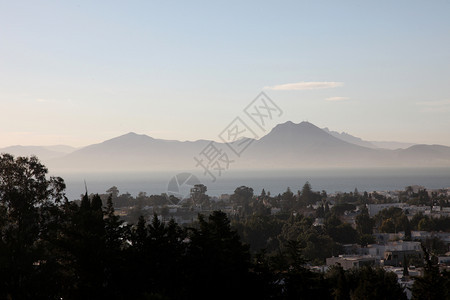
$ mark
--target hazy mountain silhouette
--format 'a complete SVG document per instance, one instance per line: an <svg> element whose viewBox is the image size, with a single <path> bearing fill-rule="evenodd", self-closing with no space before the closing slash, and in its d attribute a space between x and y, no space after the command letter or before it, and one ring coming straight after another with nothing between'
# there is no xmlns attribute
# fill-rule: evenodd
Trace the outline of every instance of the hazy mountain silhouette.
<svg viewBox="0 0 450 300"><path fill-rule="evenodd" d="M377 148L370 148L347 142L332 135L310 123L304 122L297 124L290 122L278 125L268 134L254 143L253 147L249 150L247 166L264 168L282 166L283 168L320 167L417 167L431 167L450 166L450 147L438 145L415 145L405 149L399 149L393 150Z"/></svg>
<svg viewBox="0 0 450 300"><path fill-rule="evenodd" d="M450 147L439 145L430 145L418 144L405 149L394 150L398 153L398 158L402 160L405 163L416 163L420 165L426 165L428 164L438 166L440 165L447 166L449 165Z"/></svg>
<svg viewBox="0 0 450 300"><path fill-rule="evenodd" d="M225 151L233 162L230 168L235 169L270 169L329 167L384 167L427 166L431 167L444 166L450 166L450 147L435 145L417 145L404 149L390 150L364 146L345 141L310 123L304 122L298 124L290 122L275 126L266 136L254 141L238 158L225 144L215 143L215 145ZM155 139L146 135L140 135L133 132L79 149L63 156L43 160L52 170L79 171L127 171L192 170L196 168L194 158L211 142L206 140L190 141L184 141Z"/></svg>
<svg viewBox="0 0 450 300"><path fill-rule="evenodd" d="M344 141L335 137L316 126L308 122L304 122L297 124L290 122L277 125L270 133L254 143L254 147L250 149L249 161L261 168L282 166L283 168L316 167L351 167L362 166L385 165L389 164L387 158L389 150L381 150L364 147Z"/></svg>
<svg viewBox="0 0 450 300"><path fill-rule="evenodd" d="M58 169L69 170L83 170L104 171L133 170L143 171L148 170L183 169L187 167L193 168L195 164L193 156L201 151L209 142L202 140L191 142L189 141L183 142L172 140L155 139L146 135L142 135L131 132L115 138L110 139L98 144L93 144L71 153L64 157L49 161L51 167Z"/></svg>
<svg viewBox="0 0 450 300"><path fill-rule="evenodd" d="M409 143L392 141L371 141L369 142L379 148L389 149L393 150L398 149L405 149L418 144L413 143Z"/></svg>
<svg viewBox="0 0 450 300"><path fill-rule="evenodd" d="M29 156L34 155L38 157L44 161L55 158L62 157L76 150L76 148L69 146L64 145L42 146L23 146L17 145L15 146L11 146L3 148L0 148L0 153L8 153L12 154L16 156Z"/></svg>
<svg viewBox="0 0 450 300"><path fill-rule="evenodd" d="M371 142L360 139L362 138L356 137L345 132L340 133L336 131L331 131L327 128L323 128L324 131L333 136L344 141L357 145L369 148L379 148Z"/></svg>
<svg viewBox="0 0 450 300"><path fill-rule="evenodd" d="M347 142L358 145L370 148L379 148L395 150L396 149L406 149L416 144L410 143L391 141L367 141L344 132L331 131L327 128L323 128L324 131L334 136L335 137Z"/></svg>

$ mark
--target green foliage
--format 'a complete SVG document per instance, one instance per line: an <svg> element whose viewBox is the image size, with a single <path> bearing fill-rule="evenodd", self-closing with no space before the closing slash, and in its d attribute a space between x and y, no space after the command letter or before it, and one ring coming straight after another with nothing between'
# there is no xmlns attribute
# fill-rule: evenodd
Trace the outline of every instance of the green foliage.
<svg viewBox="0 0 450 300"><path fill-rule="evenodd" d="M403 289L398 283L396 273L388 272L381 268L363 267L359 269L353 269L351 275L356 283L356 287L350 294L350 299L366 300L389 299L396 300L407 299Z"/></svg>
<svg viewBox="0 0 450 300"><path fill-rule="evenodd" d="M411 190L410 195L410 196L407 202L410 205L425 205L429 206L432 205L432 202L430 198L426 189L422 189L424 190L419 190L418 193L413 193Z"/></svg>
<svg viewBox="0 0 450 300"><path fill-rule="evenodd" d="M293 194L289 187L288 187L286 191L281 195L281 207L283 211L288 211L296 207L296 199Z"/></svg>
<svg viewBox="0 0 450 300"><path fill-rule="evenodd" d="M407 299L403 289L398 283L396 273L388 272L381 268L374 268L366 266L358 269L352 269L345 272L341 266L334 266L329 269L326 275L332 289L331 293L335 299L343 300L346 299L371 299L375 300L380 299Z"/></svg>
<svg viewBox="0 0 450 300"><path fill-rule="evenodd" d="M322 199L322 195L318 192L314 192L309 182L306 182L302 188L299 199L300 205L305 206L306 206L314 204ZM326 198L326 192L323 196Z"/></svg>
<svg viewBox="0 0 450 300"><path fill-rule="evenodd" d="M416 300L421 299L429 300L440 299L450 299L450 276L446 273L440 273L439 268L433 261L427 249L422 244L422 249L424 253L425 266L424 269L424 276L416 278L412 288L412 299Z"/></svg>
<svg viewBox="0 0 450 300"><path fill-rule="evenodd" d="M232 194L230 198L231 202L235 204L236 208L238 208L241 215L244 216L249 215L251 214L250 205L251 200L252 202L253 194L253 189L249 187L243 186L242 186L235 189L234 194Z"/></svg>
<svg viewBox="0 0 450 300"><path fill-rule="evenodd" d="M167 205L168 198L164 196L148 196L142 192L135 200L128 194L120 195L116 186L108 190L109 195L84 194L79 202L68 202L64 196L64 181L60 178L46 177L47 169L35 158L15 158L9 155L0 155L0 299L229 299L237 296L250 299L405 299L404 294L393 273L387 273L381 269L365 268L347 271L335 266L326 274L314 273L307 267L308 263L324 264L325 258L342 253L341 244L359 242L363 244L371 243L374 221L365 210L356 218L357 230L342 222L339 215L348 210L354 210L355 204L340 203L330 212L325 193L313 192L308 182L296 196L289 189L282 195L272 197L263 191L260 197L254 197L252 189L244 186L236 189L230 203L241 210L231 223L225 212L215 211L206 216L200 215L192 228L183 228L173 221L155 214L149 220L136 208L136 223L128 225L115 213L115 203L144 205L153 204ZM428 226L433 229L448 226L448 218L428 219L422 215L415 216L410 224L398 210L387 210L375 218L379 226L399 228ZM433 299L438 286L449 286L448 274L442 274L427 256L428 264L423 278L417 280L413 290L415 299ZM324 217L325 225L317 224L311 216L315 213L309 205L318 202L324 203L316 213ZM437 253L444 251L440 240L431 240L426 243ZM270 207L279 207L285 203L285 213L270 215ZM356 191L348 195L360 200L368 198ZM439 295L448 296L448 289Z"/></svg>
<svg viewBox="0 0 450 300"><path fill-rule="evenodd" d="M349 224L347 223L343 223L335 228L334 230L330 230L328 233L333 240L337 243L346 244L353 244L358 242L358 234L356 230Z"/></svg>
<svg viewBox="0 0 450 300"><path fill-rule="evenodd" d="M354 204L346 203L339 203L332 207L331 212L339 216L343 216L346 211L353 211L357 208L356 207Z"/></svg>
<svg viewBox="0 0 450 300"><path fill-rule="evenodd" d="M239 237L235 231L231 229L230 222L224 212L216 211L209 216L207 220L201 214L199 217L199 229L190 228L188 236L191 242L187 246L188 263L187 274L188 285L192 287L188 298L191 299L195 297L200 290L203 293L209 294L221 289L223 282L227 282L227 289L221 291L221 297L230 297L238 293L245 293L252 283L252 276L248 271L251 264L250 255L248 251L248 246L242 244Z"/></svg>
<svg viewBox="0 0 450 300"><path fill-rule="evenodd" d="M51 255L44 246L50 243L57 234L55 228L61 219L60 209L62 201L66 200L63 191L65 187L64 181L60 178L54 177L47 179L46 175L48 171L39 161L36 157L14 157L8 154L0 154L0 271L0 298L39 298L45 290L46 285L40 285L35 282L40 276L45 275L52 271L53 267L45 263L44 267L37 271L36 264L43 265L47 259L51 259Z"/></svg>
<svg viewBox="0 0 450 300"><path fill-rule="evenodd" d="M359 243L362 247L366 247L368 244L372 244L375 243L375 237L371 234L363 234L359 236Z"/></svg>
<svg viewBox="0 0 450 300"><path fill-rule="evenodd" d="M450 232L450 216L441 216L438 218L431 218L422 214L423 213L419 212L414 215L411 220L409 225L412 230L439 231Z"/></svg>
<svg viewBox="0 0 450 300"><path fill-rule="evenodd" d="M361 213L356 217L355 221L357 226L357 230L360 235L372 234L373 232L374 221L369 215L368 210L366 206L364 206Z"/></svg>
<svg viewBox="0 0 450 300"><path fill-rule="evenodd" d="M310 230L302 236L302 241L305 245L304 254L305 258L311 261L320 265L324 263L326 258L342 253L342 249L335 243L331 237L323 233L319 232L315 230Z"/></svg>
<svg viewBox="0 0 450 300"><path fill-rule="evenodd" d="M352 282L353 278L351 277L349 272L345 272L341 266L333 265L335 266L331 266L326 275L326 276L330 283L332 287L331 294L335 300L343 300L350 299L350 293L352 288L354 289L355 284Z"/></svg>
<svg viewBox="0 0 450 300"><path fill-rule="evenodd" d="M387 208L389 209L384 209L374 216L375 224L379 231L387 233L393 233L401 231L405 231L410 235L411 225L407 217L404 212L401 208L393 207Z"/></svg>
<svg viewBox="0 0 450 300"><path fill-rule="evenodd" d="M443 256L448 252L448 248L447 243L446 243L438 237L434 237L432 238L427 238L424 242L425 247L427 248L432 255L437 256Z"/></svg>
<svg viewBox="0 0 450 300"><path fill-rule="evenodd" d="M276 237L281 234L284 222L278 218L267 216L260 216L256 215L245 219L241 222L233 222L232 224L242 238L250 247L250 251L253 253L259 252L260 250L264 249L268 252L276 251L279 247L278 239Z"/></svg>
<svg viewBox="0 0 450 300"><path fill-rule="evenodd" d="M325 209L323 204L322 204L317 208L316 213L316 217L319 218L324 218L325 216Z"/></svg>

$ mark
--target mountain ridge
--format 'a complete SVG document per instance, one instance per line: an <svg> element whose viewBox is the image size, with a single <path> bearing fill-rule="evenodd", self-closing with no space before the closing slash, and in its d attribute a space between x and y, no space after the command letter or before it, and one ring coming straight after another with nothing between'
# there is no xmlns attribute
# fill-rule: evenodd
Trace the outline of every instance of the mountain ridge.
<svg viewBox="0 0 450 300"><path fill-rule="evenodd" d="M405 149L417 144L411 143L391 141L367 141L357 137L345 132L340 133L336 131L331 131L326 126L323 130L332 135L338 138L354 144L356 144L370 148L378 148L395 150L396 149Z"/></svg>
<svg viewBox="0 0 450 300"><path fill-rule="evenodd" d="M352 167L421 166L450 166L450 147L439 145L414 145L408 148L392 150L365 146L349 142L348 137L363 141L348 134L347 141L338 137L328 129L324 130L309 122L296 123L290 121L277 125L267 134L258 140L252 140L248 147L238 157L231 152L229 147L234 145L214 142L216 146L229 155L235 169L242 169L322 167ZM47 149L43 156L38 156L50 168L57 170L97 171L148 170L178 170L193 169L197 166L194 157L200 157L212 141L206 140L184 141L157 139L144 134L138 134L133 131L122 135L63 154ZM29 146L27 150L38 150Z"/></svg>

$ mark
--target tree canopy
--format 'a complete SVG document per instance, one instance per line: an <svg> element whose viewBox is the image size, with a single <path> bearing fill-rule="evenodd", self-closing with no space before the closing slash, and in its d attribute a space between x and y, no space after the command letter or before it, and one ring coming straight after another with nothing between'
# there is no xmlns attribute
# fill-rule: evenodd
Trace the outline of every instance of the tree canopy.
<svg viewBox="0 0 450 300"><path fill-rule="evenodd" d="M322 202L324 224L315 224L314 209L310 216L298 212L314 199L324 200L327 196L311 190L309 182L296 197L289 189L282 195L271 197L267 191L255 197L251 188L243 186L236 189L231 199L242 209L240 214L229 216L221 210L198 216L197 221L187 226L181 226L174 221L155 214L150 218L140 215L133 223L126 223L115 212L114 203L122 197L116 187L110 188L108 198L95 194L84 194L79 202L68 201L64 194L65 185L62 178L47 176L48 171L36 157L14 157L4 153L0 158L0 299L229 299L237 296L260 299L405 299L403 288L398 284L395 274L371 267L346 271L334 267L326 273L315 273L308 268L308 263L323 263L325 258L342 253L342 243L352 243L369 235L377 218L371 219L364 209L357 221L357 230L340 220L340 210L330 210L326 201ZM424 277L414 285L413 294L415 298L431 299L425 291L434 288L433 282L448 286L448 276L442 273L430 262L427 266ZM292 201L292 210L273 216L263 210L273 201ZM405 219L396 211L382 212L399 224ZM153 196L140 195L145 202ZM342 204L339 209L355 207ZM200 195L205 196L206 189L200 189ZM419 216L417 227L424 218Z"/></svg>

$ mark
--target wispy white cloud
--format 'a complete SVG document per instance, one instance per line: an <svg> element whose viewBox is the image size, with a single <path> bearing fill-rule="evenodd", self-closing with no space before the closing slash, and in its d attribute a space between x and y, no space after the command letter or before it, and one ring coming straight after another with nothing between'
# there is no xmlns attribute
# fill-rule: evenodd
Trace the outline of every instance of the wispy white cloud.
<svg viewBox="0 0 450 300"><path fill-rule="evenodd" d="M428 101L418 102L417 104L421 106L431 107L448 106L450 105L450 99L446 100L430 101Z"/></svg>
<svg viewBox="0 0 450 300"><path fill-rule="evenodd" d="M292 83L279 85L265 87L264 89L275 90L308 90L321 89L334 88L338 87L343 86L343 82L300 82L296 83Z"/></svg>
<svg viewBox="0 0 450 300"><path fill-rule="evenodd" d="M450 98L446 100L427 101L417 102L416 104L422 107L422 111L425 112L431 112L435 113L436 112L440 113L445 112L450 112Z"/></svg>
<svg viewBox="0 0 450 300"><path fill-rule="evenodd" d="M35 102L42 103L48 103L53 102L53 101L46 99L39 98L35 100L37 101Z"/></svg>
<svg viewBox="0 0 450 300"><path fill-rule="evenodd" d="M73 99L52 99L38 98L33 100L36 103L38 103L42 105L49 105L56 106L54 105L61 106L67 106L71 107L75 106L75 103L71 100Z"/></svg>
<svg viewBox="0 0 450 300"><path fill-rule="evenodd" d="M328 101L337 102L341 101L345 101L351 99L348 97L329 97L324 100Z"/></svg>

